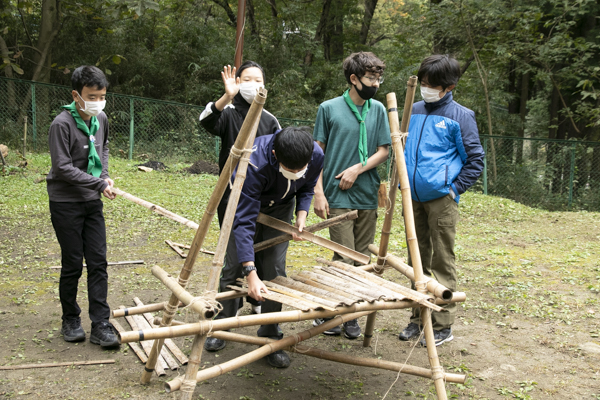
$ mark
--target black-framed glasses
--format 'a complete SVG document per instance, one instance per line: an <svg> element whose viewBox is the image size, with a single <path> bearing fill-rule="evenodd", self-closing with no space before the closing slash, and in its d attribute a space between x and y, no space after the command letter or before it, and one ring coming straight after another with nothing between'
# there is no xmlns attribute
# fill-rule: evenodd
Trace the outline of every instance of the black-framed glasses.
<svg viewBox="0 0 600 400"><path fill-rule="evenodd" d="M384 81L384 77L382 76L378 78L376 77L372 77L364 76L364 78L367 78L369 80L371 84L377 83L382 84Z"/></svg>

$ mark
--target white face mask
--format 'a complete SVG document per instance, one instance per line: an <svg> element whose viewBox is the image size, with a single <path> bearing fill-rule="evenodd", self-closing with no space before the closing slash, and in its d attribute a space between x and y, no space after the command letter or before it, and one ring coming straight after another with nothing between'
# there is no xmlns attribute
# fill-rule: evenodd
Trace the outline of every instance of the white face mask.
<svg viewBox="0 0 600 400"><path fill-rule="evenodd" d="M420 89L423 100L427 103L432 103L436 102L440 100L440 93L444 92L442 91L441 91L427 87L425 87L421 85Z"/></svg>
<svg viewBox="0 0 600 400"><path fill-rule="evenodd" d="M100 114L103 110L105 108L106 102L105 100L101 101L86 101L82 99L81 95L77 93L81 100L82 101L84 102L85 108L83 109L80 108L83 112L90 116L96 116Z"/></svg>
<svg viewBox="0 0 600 400"><path fill-rule="evenodd" d="M295 181L296 180L301 179L305 174L307 170L307 166L302 170L298 172L295 173L284 169L280 163L279 167L279 171L286 179Z"/></svg>
<svg viewBox="0 0 600 400"><path fill-rule="evenodd" d="M239 91L243 98L251 105L257 93L259 88L264 88L264 84L257 82L242 82L240 85L240 89Z"/></svg>

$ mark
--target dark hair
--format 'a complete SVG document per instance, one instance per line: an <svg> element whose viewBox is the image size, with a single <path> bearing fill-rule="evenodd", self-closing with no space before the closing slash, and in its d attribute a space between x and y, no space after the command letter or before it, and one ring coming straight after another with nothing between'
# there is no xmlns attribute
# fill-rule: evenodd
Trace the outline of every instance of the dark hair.
<svg viewBox="0 0 600 400"><path fill-rule="evenodd" d="M263 70L262 66L257 63L253 61L246 61L237 69L236 74L236 78L241 77L241 72L248 68L257 68L261 70L263 77L263 82L265 82L266 81L265 76L264 70Z"/></svg>
<svg viewBox="0 0 600 400"><path fill-rule="evenodd" d="M314 146L313 138L308 127L297 127L291 126L282 130L275 136L273 148L278 162L287 168L293 170L303 168L311 160Z"/></svg>
<svg viewBox="0 0 600 400"><path fill-rule="evenodd" d="M419 82L426 80L426 83L433 87L441 86L443 90L452 85L456 85L461 75L460 65L456 60L448 55L438 55L440 54L427 57L421 64L417 74Z"/></svg>
<svg viewBox="0 0 600 400"><path fill-rule="evenodd" d="M342 65L347 82L351 85L350 77L353 73L355 75L360 79L368 72L381 75L384 73L385 67L385 63L371 52L356 52L358 53L353 53L344 60Z"/></svg>
<svg viewBox="0 0 600 400"><path fill-rule="evenodd" d="M84 87L94 88L100 90L108 87L109 83L104 73L98 67L87 65L78 67L74 70L71 77L72 89L77 91L81 95Z"/></svg>

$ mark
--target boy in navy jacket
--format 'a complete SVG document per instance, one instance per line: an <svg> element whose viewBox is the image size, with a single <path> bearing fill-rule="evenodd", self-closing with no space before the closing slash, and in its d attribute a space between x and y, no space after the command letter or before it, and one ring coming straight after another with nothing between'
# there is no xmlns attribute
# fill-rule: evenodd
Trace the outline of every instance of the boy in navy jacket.
<svg viewBox="0 0 600 400"><path fill-rule="evenodd" d="M313 141L311 134L305 128L289 127L271 135L256 138L238 205L220 281L220 291L226 291L228 285L236 284L236 279L245 276L248 283L249 296L262 302L261 313L279 312L282 304L263 299L262 294L268 291L262 280L271 280L279 276L286 276L285 263L288 241L254 254L253 244L281 235L280 231L256 223L259 212L289 223L296 209L296 226L300 232L303 230L314 193L314 188L322 170L324 158L323 150ZM239 299L221 301L223 309L216 318L234 317L239 307ZM289 366L290 360L284 351L278 351L267 356L267 361L273 366L281 368ZM260 326L257 336L281 339L283 335L277 324ZM209 351L217 351L225 347L225 341L209 337L205 343L205 349ZM294 235L295 240L301 239Z"/></svg>
<svg viewBox="0 0 600 400"><path fill-rule="evenodd" d="M456 226L459 218L458 205L460 195L475 183L483 170L484 152L480 142L474 112L453 101L452 92L460 77L460 66L456 60L446 55L434 55L425 59L419 68L418 76L424 101L416 103L413 108L405 151L406 163L411 189L415 225L423 269L426 276L434 276L443 285L455 292L457 279L454 249ZM456 304L443 306L448 312L432 312L432 321L436 346L453 339L451 327L455 319ZM399 335L399 340L407 340L419 336L422 329L419 308L414 308L410 324ZM425 347L425 338L420 342Z"/></svg>

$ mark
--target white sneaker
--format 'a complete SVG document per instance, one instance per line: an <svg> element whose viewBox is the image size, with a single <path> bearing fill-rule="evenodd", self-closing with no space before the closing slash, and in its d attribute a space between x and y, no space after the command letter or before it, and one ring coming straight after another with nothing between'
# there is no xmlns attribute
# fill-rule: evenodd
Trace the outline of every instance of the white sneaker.
<svg viewBox="0 0 600 400"><path fill-rule="evenodd" d="M251 304L252 313L257 314L261 314L261 306L259 305L255 305Z"/></svg>

